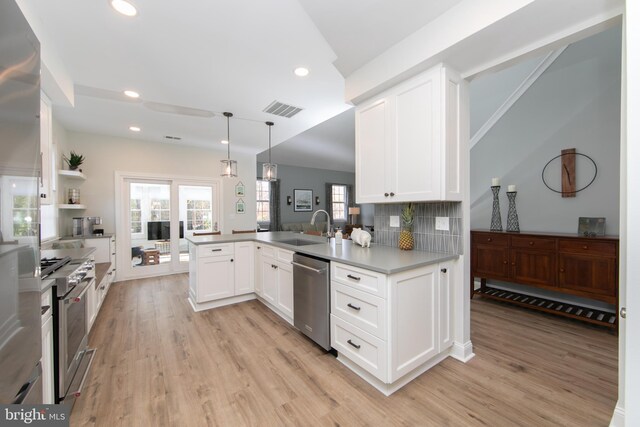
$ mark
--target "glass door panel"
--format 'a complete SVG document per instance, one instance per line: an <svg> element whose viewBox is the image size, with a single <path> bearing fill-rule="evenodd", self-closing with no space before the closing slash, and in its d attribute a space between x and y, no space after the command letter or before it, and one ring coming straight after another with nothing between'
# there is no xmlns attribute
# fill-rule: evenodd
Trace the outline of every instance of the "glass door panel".
<svg viewBox="0 0 640 427"><path fill-rule="evenodd" d="M140 268L155 268L164 264L169 266L172 260L171 247L171 184L146 182L130 182L129 184L129 214L131 257L131 267L135 269ZM182 227L180 227L180 237L182 237Z"/></svg>
<svg viewBox="0 0 640 427"><path fill-rule="evenodd" d="M179 201L179 219L181 224L184 224L184 235L181 235L179 242L179 256L181 262L189 262L189 251L188 242L185 237L190 237L197 233L208 233L218 231L217 209L214 209L214 188L209 185L178 185Z"/></svg>

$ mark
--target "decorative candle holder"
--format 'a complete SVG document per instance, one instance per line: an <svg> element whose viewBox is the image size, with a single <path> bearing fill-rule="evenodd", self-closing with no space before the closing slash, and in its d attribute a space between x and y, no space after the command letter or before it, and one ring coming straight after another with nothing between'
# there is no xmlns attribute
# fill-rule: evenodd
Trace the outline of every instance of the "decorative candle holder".
<svg viewBox="0 0 640 427"><path fill-rule="evenodd" d="M509 201L508 214L506 230L508 232L520 232L519 225L518 214L517 214L515 201L517 192L506 192Z"/></svg>
<svg viewBox="0 0 640 427"><path fill-rule="evenodd" d="M490 231L502 231L501 213L500 212L499 196L500 186L490 186L493 194L493 208L491 222Z"/></svg>

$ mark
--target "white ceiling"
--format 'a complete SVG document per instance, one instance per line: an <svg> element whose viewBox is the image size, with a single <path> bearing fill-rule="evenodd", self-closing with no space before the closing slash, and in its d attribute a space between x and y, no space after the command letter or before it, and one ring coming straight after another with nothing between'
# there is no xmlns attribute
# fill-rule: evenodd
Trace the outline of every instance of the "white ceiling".
<svg viewBox="0 0 640 427"><path fill-rule="evenodd" d="M182 137L181 143L226 150L219 141L226 138L226 123L220 112L231 111L235 115L231 123L232 150L258 154L267 144L266 120L274 120L273 144L277 145L351 108L344 101L344 75L382 52L461 0L405 0L401 2L362 0L315 2L311 0L245 0L231 1L209 0L133 0L139 11L138 17L128 18L115 12L106 0L85 1L69 0L19 0L20 6L39 22L39 34L46 34L46 46L53 48L75 86L75 107L54 105L54 115L69 130L164 142L166 135ZM332 143L349 139L342 135L352 134L353 124L343 119L321 127L319 132L296 139L299 144L319 143L322 134L331 134ZM303 111L291 119L265 114L262 109L275 100L302 107ZM202 110L207 117L157 112L144 106L150 102ZM127 88L141 92L141 99L134 103L120 93ZM302 64L312 71L307 78L296 77L292 70ZM142 132L136 134L127 130L130 125L141 126ZM338 144L322 153L345 151ZM325 130L337 125L330 133Z"/></svg>

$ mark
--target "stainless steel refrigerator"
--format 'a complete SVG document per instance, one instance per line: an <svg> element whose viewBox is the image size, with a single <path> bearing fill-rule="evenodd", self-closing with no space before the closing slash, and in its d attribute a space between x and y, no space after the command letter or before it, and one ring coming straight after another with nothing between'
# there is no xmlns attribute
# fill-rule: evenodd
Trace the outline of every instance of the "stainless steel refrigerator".
<svg viewBox="0 0 640 427"><path fill-rule="evenodd" d="M42 388L40 376L41 334L39 259L40 260L39 221L40 127L39 121L40 89L40 44L14 0L0 0L0 404L19 403L42 403Z"/></svg>

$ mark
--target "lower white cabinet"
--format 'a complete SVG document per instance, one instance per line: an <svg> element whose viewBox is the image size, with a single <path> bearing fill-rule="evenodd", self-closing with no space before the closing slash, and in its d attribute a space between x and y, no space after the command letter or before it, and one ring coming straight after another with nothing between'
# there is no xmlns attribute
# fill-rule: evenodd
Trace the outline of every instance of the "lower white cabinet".
<svg viewBox="0 0 640 427"><path fill-rule="evenodd" d="M43 404L54 404L54 379L53 356L53 316L52 318L53 304L52 289L50 288L42 294L41 306L49 306L49 310L42 315L42 353L41 364L42 370Z"/></svg>
<svg viewBox="0 0 640 427"><path fill-rule="evenodd" d="M254 266L253 270L254 272L254 292L259 296L263 295L263 290L262 267L262 244L258 243L255 243L254 248Z"/></svg>
<svg viewBox="0 0 640 427"><path fill-rule="evenodd" d="M293 252L272 246L263 244L259 244L260 249L255 249L259 254L260 260L258 266L261 292L259 294L261 298L272 306L291 324L293 320L293 270L291 262L293 257Z"/></svg>
<svg viewBox="0 0 640 427"><path fill-rule="evenodd" d="M189 279L189 299L195 310L203 310L230 303L238 302L253 298L254 284L255 251L253 242L226 243L201 245L190 244Z"/></svg>
<svg viewBox="0 0 640 427"><path fill-rule="evenodd" d="M383 274L335 262L331 262L331 345L338 351L340 360L385 394L390 394L446 357L453 342L453 281L452 277L455 260L429 265L390 275Z"/></svg>

